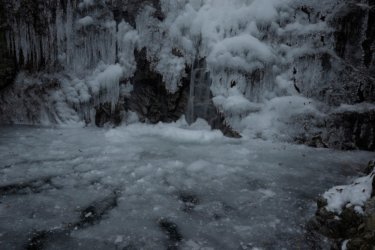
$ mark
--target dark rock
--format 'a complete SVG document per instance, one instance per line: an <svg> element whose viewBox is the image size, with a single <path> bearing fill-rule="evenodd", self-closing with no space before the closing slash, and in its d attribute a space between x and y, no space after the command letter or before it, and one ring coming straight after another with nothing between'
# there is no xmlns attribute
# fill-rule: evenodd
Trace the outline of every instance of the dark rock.
<svg viewBox="0 0 375 250"><path fill-rule="evenodd" d="M184 56L182 52L177 48L173 48L172 50L172 54L177 57L183 57Z"/></svg>
<svg viewBox="0 0 375 250"><path fill-rule="evenodd" d="M320 196L317 200L318 211L319 210L323 208L327 205L328 205L327 200L325 198L321 197Z"/></svg>
<svg viewBox="0 0 375 250"><path fill-rule="evenodd" d="M355 2L347 4L341 8L336 15L335 20L331 23L336 26L336 30L335 35L336 45L335 49L337 54L342 58L352 57L350 58L353 63L353 56L359 56L359 53L352 53L357 47L361 42L360 40L362 36L361 31L362 30L357 27L361 27L365 17L365 11L359 6ZM355 58L357 62L361 61L360 58Z"/></svg>
<svg viewBox="0 0 375 250"><path fill-rule="evenodd" d="M10 124L14 123L19 124L40 124L43 119L44 114L48 115L48 120L52 123L57 123L60 118L56 112L55 108L56 102L51 100L50 96L56 93L61 88L59 80L53 78L49 78L41 75L35 84L13 85L8 86L2 91L0 91L0 125L5 123ZM31 81L36 80L33 77Z"/></svg>
<svg viewBox="0 0 375 250"><path fill-rule="evenodd" d="M76 222L71 223L67 223L64 227L47 230L42 230L36 231L31 232L27 243L24 249L31 250L36 250L49 249L49 244L57 242L61 244L63 242L70 240L70 235L73 230L78 230L83 229L96 224L102 219L104 215L117 206L118 191L114 191L111 195L101 200L94 202L81 211L80 219ZM123 248L126 249L134 249L132 248ZM57 246L52 244L55 248Z"/></svg>
<svg viewBox="0 0 375 250"><path fill-rule="evenodd" d="M328 144L332 147L342 149L348 149L375 150L375 110L371 110L366 112L347 112L332 114L326 121L326 127L327 131L325 136Z"/></svg>
<svg viewBox="0 0 375 250"><path fill-rule="evenodd" d="M337 239L341 239L342 237L343 224L337 219L326 219L328 220L324 221L324 226L320 228L320 232L324 235L330 238Z"/></svg>
<svg viewBox="0 0 375 250"><path fill-rule="evenodd" d="M217 129L223 132L224 135L231 138L241 138L242 136L229 125L227 123L223 114L218 111L216 111L216 117L211 120L209 120L209 123L213 129Z"/></svg>
<svg viewBox="0 0 375 250"><path fill-rule="evenodd" d="M363 222L363 216L356 212L353 207L348 207L350 208L344 208L340 216L343 230L342 231L342 237L340 238L345 238L343 239L349 238L358 233L358 228Z"/></svg>
<svg viewBox="0 0 375 250"><path fill-rule="evenodd" d="M191 212L195 207L195 206L199 204L199 200L197 196L192 194L186 193L181 193L179 196L179 200L181 200L184 204L183 211L187 212Z"/></svg>
<svg viewBox="0 0 375 250"><path fill-rule="evenodd" d="M356 212L353 207L344 208L341 214L337 214L326 210L327 208L323 207L319 209L318 208L315 218L309 222L309 226L320 232L322 234L330 238L337 239L346 239L351 237L357 234L359 226L363 223L363 219L361 215Z"/></svg>
<svg viewBox="0 0 375 250"><path fill-rule="evenodd" d="M1 0L0 3L0 59L1 57L0 64L0 91L5 87L12 84L14 82L17 72L17 68L16 61L13 55L8 50L8 46L6 40L6 35L7 29L5 15L5 11L4 4Z"/></svg>
<svg viewBox="0 0 375 250"><path fill-rule="evenodd" d="M304 124L309 124L310 128L306 128L301 135L295 138L296 142L305 144L314 147L333 148L343 150L364 150L375 151L375 110L364 110L356 112L354 111L336 112L324 117L310 117L306 116L302 119Z"/></svg>
<svg viewBox="0 0 375 250"><path fill-rule="evenodd" d="M306 144L311 147L322 148L328 148L327 144L324 141L321 134L313 136L309 142Z"/></svg>
<svg viewBox="0 0 375 250"><path fill-rule="evenodd" d="M375 40L375 28L373 24L375 20L374 2L368 1L368 7L365 7L353 2L343 6L337 13L332 23L336 30L335 34L336 44L335 48L338 55L356 68L364 68L366 73L372 76L375 76L374 51L373 45Z"/></svg>
<svg viewBox="0 0 375 250"><path fill-rule="evenodd" d="M359 250L357 249L371 250L375 250L375 199L374 197L368 200L363 208L365 213L357 213L353 206L349 207L344 207L341 213L335 213L327 211L325 207L326 203L325 199L322 196L318 201L318 209L314 218L311 219L306 226L307 233L315 239L319 240L319 236L316 235L317 232L328 238L331 242L331 249L341 249L345 241L348 250Z"/></svg>
<svg viewBox="0 0 375 250"><path fill-rule="evenodd" d="M0 66L0 91L7 86L12 85L16 77L17 71L17 67L14 59L6 50L4 35L0 29L0 59L1 57Z"/></svg>
<svg viewBox="0 0 375 250"><path fill-rule="evenodd" d="M134 89L130 96L125 97L125 107L126 111L132 111L137 113L142 122L158 123L159 122L172 122L176 121L184 114L188 99L188 79L182 79L181 86L176 93L170 93L166 90L162 75L161 75L153 70L150 63L147 58L147 52L145 48L143 50L134 52L137 63L137 69L133 77L130 81L132 84Z"/></svg>
<svg viewBox="0 0 375 250"><path fill-rule="evenodd" d="M154 17L160 20L164 20L164 15L161 10L160 1L158 0L116 0L111 2L111 8L113 12L114 17L117 22L121 22L121 20L124 20L130 24L134 27L136 26L136 17L137 15L144 6L148 5L154 7L155 9Z"/></svg>
<svg viewBox="0 0 375 250"><path fill-rule="evenodd" d="M365 212L368 217L372 216L372 214L375 214L375 199L373 196L371 199L366 202L365 207ZM373 193L375 192L373 189Z"/></svg>
<svg viewBox="0 0 375 250"><path fill-rule="evenodd" d="M373 240L368 241L368 240L361 238L353 238L355 239L351 239L347 244L347 250L373 250L375 245L375 241Z"/></svg>
<svg viewBox="0 0 375 250"><path fill-rule="evenodd" d="M42 190L50 188L54 189L59 188L52 184L52 177L48 176L49 177L45 177L32 180L26 181L19 183L10 184L2 186L0 186L0 196L7 195L19 195L33 193L40 193Z"/></svg>
<svg viewBox="0 0 375 250"><path fill-rule="evenodd" d="M96 201L81 211L80 216L80 221L72 225L72 228L84 228L92 225L99 222L105 214L106 214L117 206L118 193L115 191L110 195L102 200Z"/></svg>
<svg viewBox="0 0 375 250"><path fill-rule="evenodd" d="M169 240L167 249L171 249L170 250L179 248L178 247L180 241L181 242L183 238L182 234L179 231L177 224L174 223L164 218L163 218L158 221L158 224L161 230L165 233Z"/></svg>
<svg viewBox="0 0 375 250"><path fill-rule="evenodd" d="M357 1L341 1L333 11L329 15L324 18L331 27L333 27L334 52L323 52L301 57L295 63L293 71L294 84L298 87L298 91L304 96L318 100L332 106L339 106L342 104L353 104L365 102L371 103L375 103L375 58L374 54L375 34L374 22L375 18L375 10L371 1L365 1L361 4ZM301 11L307 15L311 23L315 23L313 16L321 16L320 13L314 13L313 9L309 9L302 5ZM319 74L313 74L313 78L305 74L309 70L303 65L309 65L309 67L316 67L321 69ZM322 36L321 41L323 45L328 39ZM326 35L331 38L331 33Z"/></svg>
<svg viewBox="0 0 375 250"><path fill-rule="evenodd" d="M48 232L46 231L36 231L31 234L29 242L27 245L26 249L29 250L42 250L44 247L45 242L48 238Z"/></svg>
<svg viewBox="0 0 375 250"><path fill-rule="evenodd" d="M363 65L354 65L356 59L346 61L334 55L326 53L312 55L299 59L300 65L295 66L298 73L292 78L301 95L317 100L332 106L339 106L342 104L354 104L366 102L371 103L375 103L375 80L371 70L367 70ZM316 67L321 69L321 74L314 74L313 77L306 75L307 68L302 68L304 64L308 64L312 67ZM319 80L319 84L315 82Z"/></svg>
<svg viewBox="0 0 375 250"><path fill-rule="evenodd" d="M117 126L121 124L123 120L125 111L124 106L120 104L120 103L116 105L115 110L111 111L111 103L104 103L96 107L95 123L97 127L102 127L106 124L110 123L112 125Z"/></svg>
<svg viewBox="0 0 375 250"><path fill-rule="evenodd" d="M373 160L371 160L367 165L364 171L363 172L367 175L371 174L374 170L375 166L375 161Z"/></svg>

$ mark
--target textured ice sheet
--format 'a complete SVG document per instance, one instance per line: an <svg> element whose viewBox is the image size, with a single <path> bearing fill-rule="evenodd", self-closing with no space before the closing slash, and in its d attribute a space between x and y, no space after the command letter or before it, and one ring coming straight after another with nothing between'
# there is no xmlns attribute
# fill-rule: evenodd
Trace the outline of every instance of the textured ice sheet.
<svg viewBox="0 0 375 250"><path fill-rule="evenodd" d="M297 246L306 247L303 225L314 212L314 199L330 187L350 180L355 173L355 168L369 160L373 154L364 152L343 152L247 139L236 140L223 137L219 132L206 130L206 125L200 121L189 128L183 123L150 126L137 124L109 130L70 128L0 127L0 249L22 249L29 243L42 245L47 249L162 249L178 247L184 249L293 249Z"/></svg>

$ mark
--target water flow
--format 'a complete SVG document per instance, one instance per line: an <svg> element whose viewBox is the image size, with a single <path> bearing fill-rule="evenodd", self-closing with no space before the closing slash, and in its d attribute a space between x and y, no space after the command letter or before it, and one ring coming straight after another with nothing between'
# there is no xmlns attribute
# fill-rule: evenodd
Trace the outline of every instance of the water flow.
<svg viewBox="0 0 375 250"><path fill-rule="evenodd" d="M189 124L193 123L198 117L205 119L208 117L208 109L210 101L210 88L212 81L209 72L205 66L205 63L197 63L197 67L193 64L191 72L190 85L190 90L187 110L186 115L186 119Z"/></svg>

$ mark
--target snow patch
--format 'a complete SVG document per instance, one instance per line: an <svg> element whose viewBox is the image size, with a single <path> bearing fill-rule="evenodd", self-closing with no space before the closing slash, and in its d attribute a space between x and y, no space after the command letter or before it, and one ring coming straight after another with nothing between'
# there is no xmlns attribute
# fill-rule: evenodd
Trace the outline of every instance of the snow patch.
<svg viewBox="0 0 375 250"><path fill-rule="evenodd" d="M192 124L190 128L184 120L180 119L178 122L170 124L165 124L161 123L154 125L137 124L133 124L108 131L106 137L110 140L123 140L128 137L132 137L132 135L142 135L155 136L160 137L167 140L175 141L183 143L195 143L202 144L211 143L215 141L220 141L225 140L225 138L220 130L211 130L204 126L200 120L198 124Z"/></svg>
<svg viewBox="0 0 375 250"><path fill-rule="evenodd" d="M94 23L94 19L90 16L86 16L86 17L80 19L76 22L80 25L78 26L81 26L85 27L93 24Z"/></svg>
<svg viewBox="0 0 375 250"><path fill-rule="evenodd" d="M375 173L373 173L367 176L356 179L353 183L349 185L337 186L332 188L324 193L323 197L327 200L328 203L326 207L328 211L337 213L341 213L343 208L349 206L359 207L363 207L366 201L371 197L372 191L372 186L373 180ZM357 211L361 213L362 209L356 208Z"/></svg>

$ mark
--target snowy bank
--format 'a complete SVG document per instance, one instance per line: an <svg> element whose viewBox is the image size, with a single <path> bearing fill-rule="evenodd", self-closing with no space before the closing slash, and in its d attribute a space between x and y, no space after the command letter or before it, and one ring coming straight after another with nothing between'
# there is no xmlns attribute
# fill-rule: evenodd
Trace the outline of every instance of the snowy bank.
<svg viewBox="0 0 375 250"><path fill-rule="evenodd" d="M353 183L349 185L339 186L334 187L324 193L323 197L327 200L327 205L326 207L328 211L335 212L339 214L341 213L344 207L354 207L357 212L362 213L363 211L363 207L368 200L370 199L372 194L373 180L375 173L374 171L370 175L356 179Z"/></svg>
<svg viewBox="0 0 375 250"><path fill-rule="evenodd" d="M317 203L318 207L315 217L309 221L307 227L311 234L317 233L328 238L333 249L338 249L352 250L363 249L372 249L375 244L375 200L373 186L374 188L375 162L371 160L364 172L369 175L354 180L350 185L337 186L332 188L324 193Z"/></svg>

